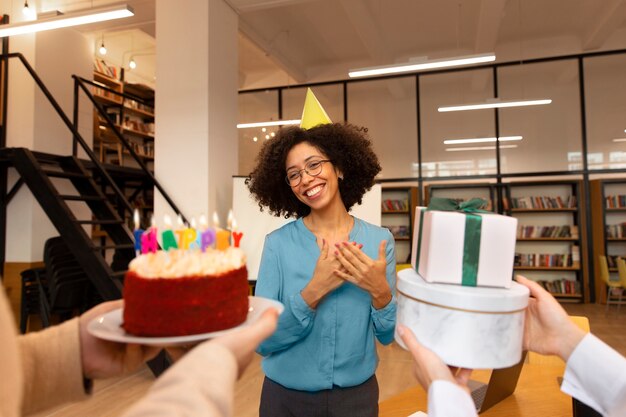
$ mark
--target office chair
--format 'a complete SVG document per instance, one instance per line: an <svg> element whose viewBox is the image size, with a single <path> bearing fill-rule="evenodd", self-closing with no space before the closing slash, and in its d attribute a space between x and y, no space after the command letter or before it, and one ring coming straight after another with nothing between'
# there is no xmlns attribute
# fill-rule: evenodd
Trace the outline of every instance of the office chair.
<svg viewBox="0 0 626 417"><path fill-rule="evenodd" d="M599 258L600 276L601 279L607 287L606 303L605 314L607 314L609 308L611 296L616 290L620 290L620 304L621 300L622 293L624 289L620 281L614 281L610 279L610 275L607 261L606 256L600 254ZM618 269L619 267L619 261L618 263Z"/></svg>
<svg viewBox="0 0 626 417"><path fill-rule="evenodd" d="M77 313L81 313L87 310L91 305L92 284L83 269L78 263L61 237L54 237L47 240L44 246L44 258L45 268L34 271L39 294L39 311L43 327L49 327L51 315L57 315L61 322L67 320Z"/></svg>

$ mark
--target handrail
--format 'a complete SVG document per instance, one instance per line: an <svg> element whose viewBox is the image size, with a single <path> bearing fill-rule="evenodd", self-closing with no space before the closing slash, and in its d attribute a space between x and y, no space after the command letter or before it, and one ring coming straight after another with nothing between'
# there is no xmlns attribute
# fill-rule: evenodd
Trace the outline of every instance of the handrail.
<svg viewBox="0 0 626 417"><path fill-rule="evenodd" d="M85 84L85 80L75 75L72 75L76 83L83 91L95 107L100 115L104 118L108 126L122 144L129 152L132 157L140 166L143 171L150 179L154 185L177 215L180 215L184 222L188 222L184 216L156 178L143 161L137 154L134 149L125 137L124 137L111 118L106 112L100 103L97 102L94 97ZM123 93L115 92L118 94L123 95Z"/></svg>
<svg viewBox="0 0 626 417"><path fill-rule="evenodd" d="M132 213L133 209L122 192L100 162L89 146L82 137L78 130L72 123L48 89L29 63L21 53L9 53L2 55L7 58L18 58L22 63L62 120L74 135L74 138L81 146L95 165L100 173L109 183L117 196L128 211Z"/></svg>

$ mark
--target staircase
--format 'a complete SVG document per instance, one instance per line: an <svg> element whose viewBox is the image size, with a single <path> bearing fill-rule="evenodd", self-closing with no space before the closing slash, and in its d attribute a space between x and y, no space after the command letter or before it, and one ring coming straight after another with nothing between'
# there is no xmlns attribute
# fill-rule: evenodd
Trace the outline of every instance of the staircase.
<svg viewBox="0 0 626 417"><path fill-rule="evenodd" d="M24 148L5 148L0 151L0 158L10 161L41 206L80 264L84 269L100 295L105 301L121 298L122 280L128 264L135 255L132 233L96 182L91 173L78 158L71 156L58 156L34 153ZM101 246L95 244L83 226L85 225L100 226L114 244ZM68 205L68 202L82 202L89 208L92 214L90 218L78 219ZM115 251L114 257L115 262L110 266L104 255L108 251ZM67 188L72 188L77 192L67 193ZM59 187L65 191L60 193Z"/></svg>

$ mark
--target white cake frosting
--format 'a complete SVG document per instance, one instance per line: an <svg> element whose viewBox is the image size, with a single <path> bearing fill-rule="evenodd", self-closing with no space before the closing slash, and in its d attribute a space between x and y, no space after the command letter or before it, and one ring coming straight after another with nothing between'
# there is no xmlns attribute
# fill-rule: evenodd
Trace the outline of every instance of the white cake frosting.
<svg viewBox="0 0 626 417"><path fill-rule="evenodd" d="M239 248L230 247L225 250L208 249L204 252L197 250L179 250L159 251L141 255L130 262L129 270L145 278L175 278L185 276L208 275L216 275L238 269L245 265L246 260L244 252Z"/></svg>

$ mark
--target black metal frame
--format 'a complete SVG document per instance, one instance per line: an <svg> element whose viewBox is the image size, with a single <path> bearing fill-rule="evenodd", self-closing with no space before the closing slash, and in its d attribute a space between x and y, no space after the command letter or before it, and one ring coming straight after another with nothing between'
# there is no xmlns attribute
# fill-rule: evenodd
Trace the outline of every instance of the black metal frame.
<svg viewBox="0 0 626 417"><path fill-rule="evenodd" d="M397 74L311 83L296 85L240 90L238 94L245 94L262 92L277 91L280 96L284 89L293 88L315 87L342 84L344 93L344 121L348 121L348 110L347 87L348 83L355 83L400 78L414 77L416 89L416 108L418 177L393 178L378 181L381 183L388 183L417 182L419 199L423 199L425 182L451 181L449 180L495 179L497 185L502 185L504 179L527 177L574 176L581 176L583 186L581 192L584 198L585 203L589 205L590 191L589 174L626 173L626 169L605 169L589 171L587 156L588 151L584 75L584 59L593 57L626 54L626 49L602 51L532 59L479 65L461 68L454 68L426 71L414 74ZM496 140L496 173L483 175L435 177L424 178L422 171L422 143L420 97L420 78L428 75L484 69L493 69L493 85L494 97L498 97L498 68L564 60L576 60L578 68L579 91L581 118L581 132L582 170L538 172L501 173L500 144ZM494 108L494 118L495 136L499 137L499 110ZM497 191L498 211L502 213L502 187L498 186ZM590 300L595 302L595 285L593 285L593 277L590 273ZM588 253L593 253L593 240L588 232L586 245ZM585 223L591 227L591 215L590 210L585 210ZM594 270L594 260L590 258L587 263L590 272ZM282 116L282 100L280 100L278 114Z"/></svg>

